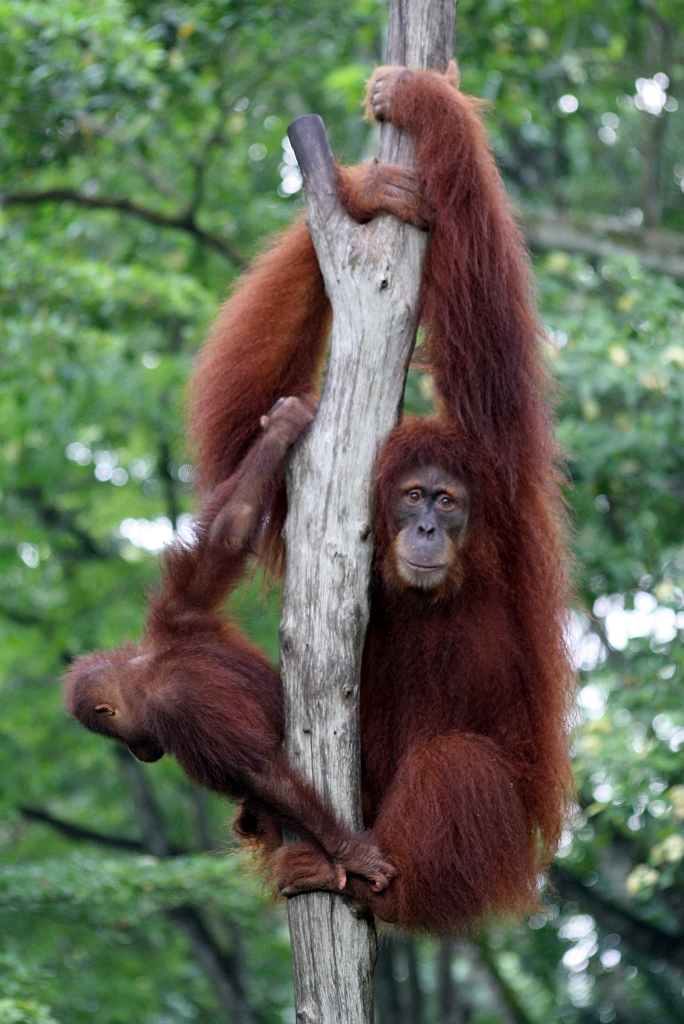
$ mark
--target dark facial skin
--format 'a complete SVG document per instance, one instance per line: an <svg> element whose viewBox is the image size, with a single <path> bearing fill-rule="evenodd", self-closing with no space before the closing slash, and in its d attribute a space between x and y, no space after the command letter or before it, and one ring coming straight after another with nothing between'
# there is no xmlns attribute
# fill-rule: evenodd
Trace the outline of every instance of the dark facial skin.
<svg viewBox="0 0 684 1024"><path fill-rule="evenodd" d="M458 552L465 539L468 516L468 496L464 485L456 477L437 466L415 468L406 474L399 483L397 503L394 514L394 522L398 532L394 547L396 573L403 583L414 589L432 592L443 587L448 577L457 578Z"/></svg>
<svg viewBox="0 0 684 1024"><path fill-rule="evenodd" d="M88 716L89 720L83 724L102 735L105 735L125 743L137 760L145 762L154 762L164 756L165 751L153 737L142 734L137 735L133 738L126 738L118 729L120 713L112 704L101 702L94 707L92 716Z"/></svg>

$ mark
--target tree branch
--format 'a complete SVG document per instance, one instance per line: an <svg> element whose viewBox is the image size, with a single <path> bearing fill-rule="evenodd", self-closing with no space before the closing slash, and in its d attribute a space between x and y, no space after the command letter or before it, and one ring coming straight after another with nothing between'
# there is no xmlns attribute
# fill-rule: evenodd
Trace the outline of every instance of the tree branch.
<svg viewBox="0 0 684 1024"><path fill-rule="evenodd" d="M664 971L652 971L654 960L649 956L641 953L626 941L621 941L621 947L625 960L630 963L640 971L647 985L661 1004L667 1019L671 1024L679 1024L684 1018L684 1000L681 993L681 977L680 972Z"/></svg>
<svg viewBox="0 0 684 1024"><path fill-rule="evenodd" d="M673 232L634 229L617 217L582 214L568 214L553 210L536 210L522 208L523 224L528 244L533 251L558 250L582 254L594 258L626 258L637 259L645 269L684 280L684 235Z"/></svg>
<svg viewBox="0 0 684 1024"><path fill-rule="evenodd" d="M113 552L110 548L102 546L77 524L75 515L45 502L43 493L39 487L17 488L16 494L31 505L41 523L51 529L61 529L72 536L79 544L83 554L91 557L102 558L108 557Z"/></svg>
<svg viewBox="0 0 684 1024"><path fill-rule="evenodd" d="M639 918L630 911L587 887L554 864L550 876L551 882L563 899L571 900L590 913L604 932L614 932L620 935L622 949L626 959L642 972L648 984L673 1022L684 1019L684 1000L680 991L682 983L674 984L672 976L653 973L650 969L656 960L664 961L676 971L675 978L684 967L684 936L668 934L654 925Z"/></svg>
<svg viewBox="0 0 684 1024"><path fill-rule="evenodd" d="M113 210L134 216L161 227L185 231L191 234L199 240L215 249L241 269L247 267L247 260L227 241L202 229L197 223L193 212L188 212L175 216L166 215L133 202L127 199L118 199L114 197L90 197L70 188L43 190L0 194L0 206L8 207L20 205L38 205L51 202L70 202L91 209Z"/></svg>
<svg viewBox="0 0 684 1024"><path fill-rule="evenodd" d="M136 852L145 852L141 841L102 833L78 826L54 817L46 812L20 804L18 809L25 819L45 824L70 839L78 841L90 842L100 845Z"/></svg>
<svg viewBox="0 0 684 1024"><path fill-rule="evenodd" d="M90 842L100 845L140 853L149 852L142 840L116 836L111 834L103 833L76 825L58 818L37 808L19 805L18 810L27 819L47 825L66 837L76 841ZM189 855L193 852L188 849L169 844L169 856L184 856Z"/></svg>
<svg viewBox="0 0 684 1024"><path fill-rule="evenodd" d="M679 969L684 969L684 935L673 935L638 917L634 913L595 891L593 887L589 888L573 877L564 869L555 864L550 873L550 882L562 899L575 902L585 911L593 916L604 931L618 933L622 939L637 951L652 958L664 960Z"/></svg>
<svg viewBox="0 0 684 1024"><path fill-rule="evenodd" d="M4 604L0 604L0 616L3 616L18 625L29 627L32 626L37 626L46 627L46 622L43 617L30 613L10 608Z"/></svg>

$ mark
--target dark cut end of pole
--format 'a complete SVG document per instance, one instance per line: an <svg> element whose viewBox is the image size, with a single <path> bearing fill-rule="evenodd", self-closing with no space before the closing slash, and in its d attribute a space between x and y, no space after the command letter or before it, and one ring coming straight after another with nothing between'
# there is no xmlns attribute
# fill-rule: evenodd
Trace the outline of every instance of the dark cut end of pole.
<svg viewBox="0 0 684 1024"><path fill-rule="evenodd" d="M323 120L319 115L311 114L299 117L288 126L287 133L302 173L308 200L313 198L322 207L326 214L331 213L338 203L338 194L336 162L330 145Z"/></svg>

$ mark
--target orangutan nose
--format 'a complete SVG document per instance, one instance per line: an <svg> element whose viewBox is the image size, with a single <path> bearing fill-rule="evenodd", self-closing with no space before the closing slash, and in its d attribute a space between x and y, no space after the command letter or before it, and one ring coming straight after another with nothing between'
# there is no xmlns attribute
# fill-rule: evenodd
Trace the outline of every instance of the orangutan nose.
<svg viewBox="0 0 684 1024"><path fill-rule="evenodd" d="M430 540L434 539L435 530L435 526L428 521L418 524L417 531L421 538Z"/></svg>

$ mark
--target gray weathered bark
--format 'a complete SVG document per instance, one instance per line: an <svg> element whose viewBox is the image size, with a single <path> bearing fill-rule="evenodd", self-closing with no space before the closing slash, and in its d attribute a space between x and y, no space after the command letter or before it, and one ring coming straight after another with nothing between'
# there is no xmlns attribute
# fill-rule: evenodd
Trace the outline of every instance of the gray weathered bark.
<svg viewBox="0 0 684 1024"><path fill-rule="evenodd" d="M320 406L310 434L293 459L288 474L289 513L285 531L287 570L281 626L281 672L287 699L286 745L293 762L356 830L361 828L358 704L360 664L369 610L369 582L372 551L371 482L378 449L396 422L401 405L406 371L416 332L418 297L426 238L420 232L387 216L361 227L351 220L338 203L334 166L321 122L307 118L292 126L291 137L305 180L309 225L334 312L329 367ZM373 920L356 917L340 898L317 892L290 899L288 907L293 950L297 1020L301 1024L372 1024L372 971L377 948ZM444 69L454 50L455 0L392 0L387 62ZM408 163L412 145L387 125L382 127L379 158Z"/></svg>

